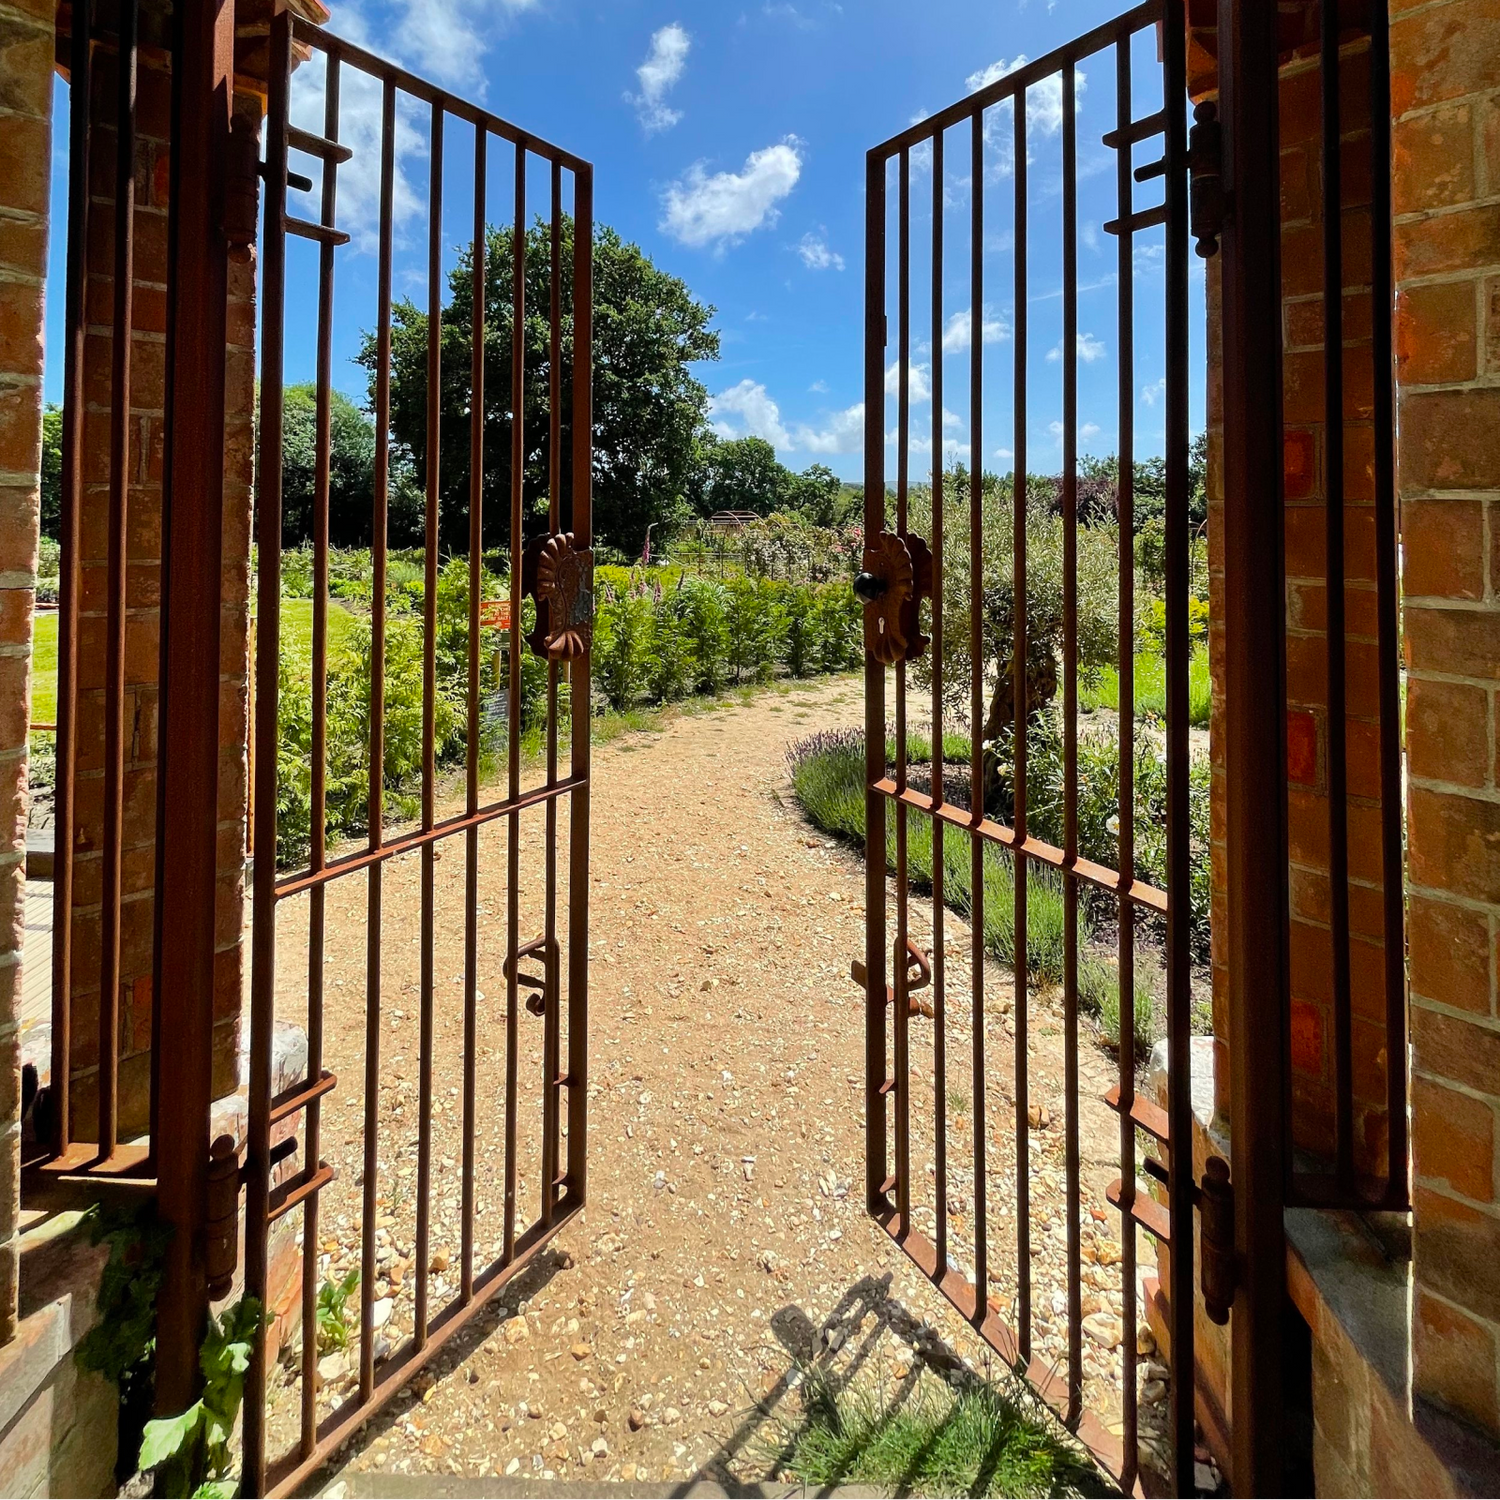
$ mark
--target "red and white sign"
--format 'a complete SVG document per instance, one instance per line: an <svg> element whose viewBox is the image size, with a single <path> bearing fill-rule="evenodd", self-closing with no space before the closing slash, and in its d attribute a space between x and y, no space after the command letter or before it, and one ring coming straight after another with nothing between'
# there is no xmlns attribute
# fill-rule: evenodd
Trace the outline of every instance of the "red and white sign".
<svg viewBox="0 0 1500 1500"><path fill-rule="evenodd" d="M486 600L481 602L479 614L481 628L488 629L509 630L511 626L511 604L509 600Z"/></svg>

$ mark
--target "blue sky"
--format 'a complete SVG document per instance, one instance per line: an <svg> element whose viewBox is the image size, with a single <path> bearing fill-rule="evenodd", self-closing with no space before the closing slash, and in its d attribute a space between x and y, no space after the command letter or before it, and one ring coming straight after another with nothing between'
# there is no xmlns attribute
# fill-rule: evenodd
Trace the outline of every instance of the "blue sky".
<svg viewBox="0 0 1500 1500"><path fill-rule="evenodd" d="M794 469L818 461L853 479L861 477L864 155L868 148L1027 58L1033 58L1119 12L1119 0L493 0L332 0L332 28L595 162L596 213L717 308L723 360L698 371L713 397L711 421L725 433L767 436ZM1081 66L1078 80L1080 452L1114 452L1117 426L1116 244L1099 226L1115 214L1114 159L1098 139L1115 124L1114 58L1104 53ZM920 152L913 159L913 467L930 464L932 361L945 360L944 440L949 456L968 458L969 134L949 133L943 330L930 328L931 164ZM1059 466L1061 283L1060 78L1030 92L1030 468ZM356 145L355 161L340 171L340 222L355 238L339 256L334 383L363 402L365 375L350 359L375 317L374 215L378 177L378 95L351 88L345 77L343 137ZM997 471L1009 467L1014 324L1011 141L1008 108L987 116L984 464ZM426 107L402 108L398 133L396 292L425 300L428 159ZM1136 447L1142 455L1161 448L1161 231L1149 231L1137 245ZM294 241L289 262L287 381L311 377L315 314L312 246ZM454 250L469 234L472 136L465 126L449 125L444 235ZM1160 107L1154 36L1139 37L1133 54L1138 116ZM314 65L294 77L294 119L321 125L321 70ZM510 214L510 156L491 147L490 219ZM61 297L49 298L49 346L60 351ZM60 396L61 360L48 361L48 397ZM1160 201L1159 182L1136 189L1139 207ZM545 176L529 177L532 206L544 205ZM1201 280L1194 265L1195 325L1201 336ZM65 122L60 118L56 166L65 165ZM1160 153L1150 141L1137 149L1137 165Z"/></svg>

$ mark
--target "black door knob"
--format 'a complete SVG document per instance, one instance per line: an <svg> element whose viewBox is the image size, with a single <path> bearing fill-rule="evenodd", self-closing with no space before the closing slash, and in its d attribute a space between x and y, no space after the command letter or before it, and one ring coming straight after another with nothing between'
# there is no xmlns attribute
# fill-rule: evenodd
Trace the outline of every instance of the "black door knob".
<svg viewBox="0 0 1500 1500"><path fill-rule="evenodd" d="M887 581L878 576L867 572L862 572L854 579L853 588L857 596L868 603L872 603L879 599L888 589Z"/></svg>

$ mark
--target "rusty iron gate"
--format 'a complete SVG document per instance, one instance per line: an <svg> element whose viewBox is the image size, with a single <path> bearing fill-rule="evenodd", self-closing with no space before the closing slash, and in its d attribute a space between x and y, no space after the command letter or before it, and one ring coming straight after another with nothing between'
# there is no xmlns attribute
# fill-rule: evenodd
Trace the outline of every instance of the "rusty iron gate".
<svg viewBox="0 0 1500 1500"><path fill-rule="evenodd" d="M866 600L867 848L889 851L896 882L888 898L885 860L867 862L867 952L855 975L867 992L867 1199L870 1213L1009 1365L1024 1371L1104 1466L1129 1490L1136 1472L1136 1225L1169 1244L1174 1493L1190 1492L1193 1479L1193 1160L1166 1144L1191 1140L1188 743L1189 589L1189 141L1182 0L1149 0L1065 47L1020 67L872 150L867 163L865 558L857 589ZM1082 63L1115 82L1116 111L1102 140L1114 167L1118 311L1119 535L1132 537L1137 389L1135 287L1143 273L1160 279L1163 295L1167 709L1165 726L1167 878L1164 889L1135 877L1134 549L1119 546L1119 795L1117 858L1107 863L1080 853L1078 733L1079 232L1077 71ZM1080 905L1107 903L1118 924L1119 1070L1107 1103L1118 1114L1119 1175L1105 1196L1120 1216L1123 1425L1117 1438L1086 1406L1080 1138ZM1060 846L1042 840L1028 825L1028 740L1040 731L1029 710L1041 644L1028 642L1027 517L1049 498L1028 494L1028 408L1038 352L1057 363L1060 382L1062 601L1063 816ZM1040 1286L1032 1262L1044 1231L1033 1220L1029 1159L1039 1093L1029 1080L1028 895L1041 881L1059 888L1065 914L1063 976L1066 1272L1061 1287ZM1014 244L1014 280L991 295L1012 301L1012 356L1010 578L985 551L983 509L1003 503L1000 481L986 485L986 269L994 249L984 201L997 180ZM998 998L985 994L987 877L1001 863L1011 874L1014 969L1013 1136L991 1141L984 1102L1002 1063L988 1052L987 1019L1000 1022ZM1134 1044L1137 930L1162 920L1170 1078L1165 1110L1138 1091ZM1050 355L1028 343L1033 283L1027 225L1050 203L1061 223L1061 343ZM968 304L968 468L944 472L943 335ZM963 879L972 944L964 995L972 1052L953 1058L944 887ZM944 297L945 230L950 208L945 152L959 161L954 176L969 199L966 289L956 306ZM1043 200L1030 169L1035 101L1046 91L1058 112L1059 197ZM959 1082L972 1120L971 1201L954 1208L948 1091ZM931 841L931 955L917 947L909 898L916 824ZM945 682L945 611L967 618L967 721ZM913 224L930 186L931 309L913 310ZM913 423L912 357L920 335L931 341L931 432ZM912 452L932 451L930 535L912 530ZM911 771L913 712L931 717L932 768L925 789ZM932 1014L932 1077L914 1078L911 1015ZM967 778L944 775L944 731L970 734ZM1193 142L1210 206L1212 119L1206 114ZM1164 227L1164 255L1138 270L1136 247L1153 227ZM914 1143L913 1097L932 1087L931 1130ZM1060 1369L1046 1355L1037 1320L1065 1329ZM930 652L930 699L912 701L912 664ZM998 811L986 792L1007 780L1004 754L1013 768L1011 808ZM989 641L992 592L1009 585L1012 601ZM1161 178L1165 195L1139 207L1135 184ZM1012 1184L1011 1202L992 1206L986 1191L995 1177ZM1162 1159L1137 1160L1137 1133L1152 1138ZM928 1193L913 1145L933 1161ZM1135 113L1142 91L1161 101L1148 114ZM896 447L894 486L887 485L887 443ZM968 860L944 856L952 841L967 845ZM948 532L945 504L968 522ZM1163 1202L1137 1176L1142 1169L1157 1182ZM894 183L894 271L888 252ZM1211 254L1211 225L1193 225Z"/></svg>
<svg viewBox="0 0 1500 1500"><path fill-rule="evenodd" d="M273 24L265 174L263 351L259 445L252 1018L246 1286L264 1301L270 1293L273 1227L291 1213L300 1216L303 1343L298 1365L300 1412L280 1435L268 1410L269 1367L263 1337L252 1368L245 1422L247 1493L289 1493L396 1392L584 1207L585 1198L590 665L592 618L591 485L592 170L588 163L285 12ZM362 182L378 181L374 463L367 843L333 850L325 834L330 675L330 434L335 266L351 235L338 222L340 176L363 166ZM426 432L417 458L423 483L421 815L405 827L383 803L392 449L393 263L400 226L396 187L419 117L427 122ZM312 525L311 850L303 869L278 870L279 714L288 685L282 673L282 437L289 236L316 246L316 473ZM357 1385L338 1403L319 1393L317 1315L323 1268L320 1207L339 1175L327 1159L340 1082L326 1066L331 1012L324 979L339 901L364 885L363 1100L359 1118L341 1122L359 1151L359 1251ZM401 861L420 861L419 883L407 883L418 918L417 1053L414 1189L399 1189L413 1214L415 1296L402 1337L376 1347L378 1256L400 1184L383 1157L395 1149L381 1103L398 1087L382 1060L382 1031L402 1018L387 994ZM457 383L468 408L467 684L461 808L443 811L436 746L440 518L443 394ZM459 203L472 201L467 370L444 369L444 131L473 132L472 176L461 174ZM307 1066L300 1080L277 1088L272 1055L287 986L278 982L278 920L305 901ZM484 607L484 470L497 424L510 456L509 508L495 571L508 577L508 596ZM495 801L484 794L481 636L487 627L509 660L489 709L504 724L503 779ZM523 655L545 661L544 765L530 778L522 755ZM488 162L509 158L514 190L509 247L487 227ZM504 828L504 926L485 924L483 835ZM321 129L299 128L290 109L294 63L323 84ZM463 859L462 895L446 932L436 896L444 848ZM540 1119L535 1210L520 1201L528 1097ZM288 188L311 194L314 182L288 166L292 155L321 175L320 213L304 219L288 208ZM461 1015L462 1043L450 1064L436 1060L435 1022ZM506 257L513 298L498 315L486 306L486 285ZM544 221L528 236L528 167L545 176ZM539 822L534 884L523 884L523 814ZM486 338L515 329L508 369L487 368ZM458 1224L439 1220L440 1184L458 1170ZM451 1296L430 1274L448 1233L454 1236ZM547 321L543 359L528 371L527 318ZM492 1193L502 1201L502 1231L486 1246L479 1223ZM484 1001L487 947L498 957L504 1004ZM433 1159L441 1116L460 1114L448 1160ZM496 1079L480 1081L483 1044L504 1035ZM461 977L438 972L445 938L462 947ZM481 1137L502 1117L496 1167L480 1161ZM520 1066L525 1027L538 1076L529 1091ZM538 913L539 936L522 936L522 896ZM528 277L527 250L541 240L548 263ZM341 127L363 110L366 128L341 138ZM567 714L566 768L560 762L560 716ZM526 532L545 488L545 521ZM528 287L546 286L541 307L528 305Z"/></svg>

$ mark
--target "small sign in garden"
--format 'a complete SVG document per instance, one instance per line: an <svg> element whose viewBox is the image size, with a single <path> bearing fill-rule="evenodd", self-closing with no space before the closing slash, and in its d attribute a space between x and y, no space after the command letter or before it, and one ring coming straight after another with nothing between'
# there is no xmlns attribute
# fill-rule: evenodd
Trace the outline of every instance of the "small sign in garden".
<svg viewBox="0 0 1500 1500"><path fill-rule="evenodd" d="M486 629L510 630L511 626L511 605L510 600L483 600L480 605L480 627Z"/></svg>

